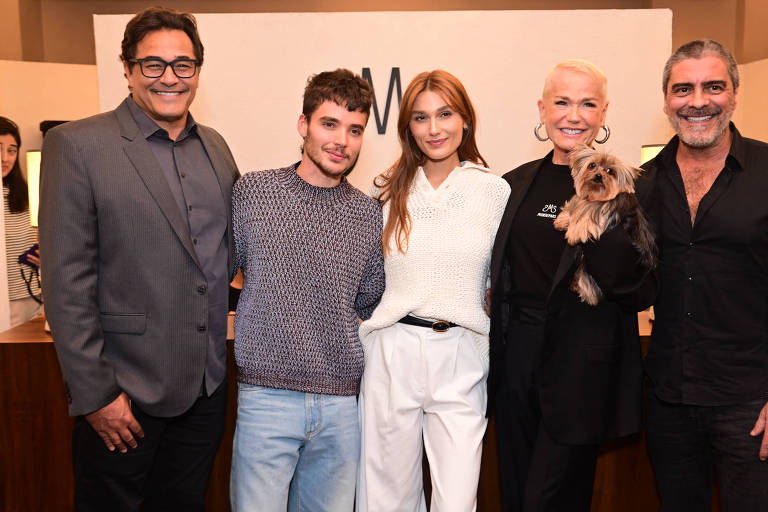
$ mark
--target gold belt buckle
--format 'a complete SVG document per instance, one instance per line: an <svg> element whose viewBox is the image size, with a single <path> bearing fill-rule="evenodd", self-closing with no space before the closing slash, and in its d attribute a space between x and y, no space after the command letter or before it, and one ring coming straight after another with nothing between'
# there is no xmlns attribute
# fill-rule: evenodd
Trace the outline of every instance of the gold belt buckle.
<svg viewBox="0 0 768 512"><path fill-rule="evenodd" d="M443 333L441 332L445 332L449 330L450 326L449 322L443 320L439 320L432 323L432 327L433 331Z"/></svg>

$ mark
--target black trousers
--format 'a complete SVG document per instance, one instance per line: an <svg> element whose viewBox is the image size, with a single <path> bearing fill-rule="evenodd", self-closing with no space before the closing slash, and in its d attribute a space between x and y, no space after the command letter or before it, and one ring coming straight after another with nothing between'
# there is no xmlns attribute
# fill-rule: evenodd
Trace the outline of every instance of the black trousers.
<svg viewBox="0 0 768 512"><path fill-rule="evenodd" d="M668 403L658 399L651 388L647 394L647 446L664 512L712 512L712 493L715 474L719 485L723 512L768 512L768 461L760 461L758 455L762 436L754 437L748 435L766 401L766 397L736 405L716 406L696 406Z"/></svg>
<svg viewBox="0 0 768 512"><path fill-rule="evenodd" d="M165 418L147 415L133 403L132 410L146 437L137 440L138 446L124 454L118 451L110 452L84 417L76 417L73 435L73 461L75 481L75 509L79 511L118 512L183 510L188 511L205 511L205 495L212 465L223 434L226 405L226 380L210 397L200 396L187 412L177 417Z"/></svg>
<svg viewBox="0 0 768 512"><path fill-rule="evenodd" d="M535 369L538 365L543 338L542 326L512 323L505 353L505 375L499 380L495 403L500 486L503 512L588 512L590 508L597 456L597 445L568 445L559 443L550 436L542 423L538 392L535 381Z"/></svg>

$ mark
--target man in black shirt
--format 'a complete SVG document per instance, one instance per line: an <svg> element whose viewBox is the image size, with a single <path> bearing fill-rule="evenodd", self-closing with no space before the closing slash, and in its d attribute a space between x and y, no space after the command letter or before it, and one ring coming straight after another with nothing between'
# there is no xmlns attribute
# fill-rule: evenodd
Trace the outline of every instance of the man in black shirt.
<svg viewBox="0 0 768 512"><path fill-rule="evenodd" d="M645 367L649 378L647 434L649 451L664 511L711 510L713 479L716 470L725 511L768 511L768 436L765 423L768 417L768 231L768 144L742 137L730 121L736 102L739 80L736 62L728 50L712 40L697 40L682 46L669 58L663 74L664 110L677 134L654 160L648 163L641 199L654 196L660 208L660 224L656 226L661 258L659 266L660 292L655 307L656 319Z"/></svg>

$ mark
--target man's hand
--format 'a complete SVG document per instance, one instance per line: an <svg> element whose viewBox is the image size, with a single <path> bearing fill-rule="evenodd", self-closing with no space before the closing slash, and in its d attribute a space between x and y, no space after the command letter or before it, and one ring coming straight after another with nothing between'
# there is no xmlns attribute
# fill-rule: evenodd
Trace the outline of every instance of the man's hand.
<svg viewBox="0 0 768 512"><path fill-rule="evenodd" d="M128 447L137 448L137 443L134 434L140 438L145 437L142 428L133 415L130 406L130 401L125 393L121 393L113 402L98 410L85 416L86 420L102 439L109 451L117 449L122 453L127 453Z"/></svg>
<svg viewBox="0 0 768 512"><path fill-rule="evenodd" d="M767 401L759 414L758 419L749 435L756 436L763 434L762 441L759 452L759 458L764 461L768 459L768 403Z"/></svg>
<svg viewBox="0 0 768 512"><path fill-rule="evenodd" d="M489 288L485 290L484 305L484 309L486 313L489 318L491 315L491 302L492 292L490 288Z"/></svg>

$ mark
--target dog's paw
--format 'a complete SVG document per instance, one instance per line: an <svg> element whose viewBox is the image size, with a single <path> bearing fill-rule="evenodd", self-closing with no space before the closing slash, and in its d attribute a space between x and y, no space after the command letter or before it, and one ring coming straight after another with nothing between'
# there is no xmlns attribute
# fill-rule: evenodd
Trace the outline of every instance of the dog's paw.
<svg viewBox="0 0 768 512"><path fill-rule="evenodd" d="M562 211L555 219L553 225L556 230L565 231L567 230L570 222L570 214L566 211Z"/></svg>

